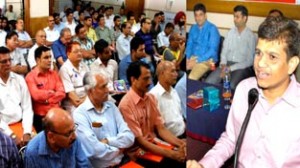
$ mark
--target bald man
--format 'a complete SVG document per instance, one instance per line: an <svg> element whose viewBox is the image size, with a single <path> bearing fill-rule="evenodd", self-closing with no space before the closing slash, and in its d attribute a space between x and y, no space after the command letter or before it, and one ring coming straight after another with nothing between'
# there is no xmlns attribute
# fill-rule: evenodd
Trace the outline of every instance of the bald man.
<svg viewBox="0 0 300 168"><path fill-rule="evenodd" d="M35 51L38 47L42 46L46 46L46 37L47 39L46 32L43 30L38 30L35 37L36 41L35 45L32 46L29 51L27 60L31 70L32 69L37 65L35 58ZM56 69L56 66L54 56L52 50L50 50L51 58L51 68L52 70Z"/></svg>
<svg viewBox="0 0 300 168"><path fill-rule="evenodd" d="M81 168L90 167L87 158L82 150L80 142L76 138L75 132L77 127L74 122L70 114L66 111L59 108L54 108L49 110L43 121L44 121L45 130L36 135L30 142L27 147L24 160L25 162L25 167L35 168L39 168L41 167L46 168L55 167L59 168L62 167L75 168L79 167Z"/></svg>
<svg viewBox="0 0 300 168"><path fill-rule="evenodd" d="M149 93L153 95L154 95L158 102L159 111L161 115L165 122L165 127L171 131L172 133L178 137L185 137L185 125L183 117L183 111L181 107L181 102L177 92L172 86L176 84L176 80L178 75L176 70L175 63L168 61L163 61L158 64L156 74L157 72L158 79L158 83L151 89Z"/></svg>

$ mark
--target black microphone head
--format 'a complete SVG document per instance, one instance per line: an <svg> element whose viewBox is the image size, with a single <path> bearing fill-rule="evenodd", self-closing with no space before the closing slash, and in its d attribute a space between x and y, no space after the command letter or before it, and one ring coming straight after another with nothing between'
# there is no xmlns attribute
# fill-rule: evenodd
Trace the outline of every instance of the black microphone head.
<svg viewBox="0 0 300 168"><path fill-rule="evenodd" d="M258 96L259 94L257 89L255 88L253 88L249 90L248 95L248 101L249 107L251 105L252 106L256 104L258 100Z"/></svg>

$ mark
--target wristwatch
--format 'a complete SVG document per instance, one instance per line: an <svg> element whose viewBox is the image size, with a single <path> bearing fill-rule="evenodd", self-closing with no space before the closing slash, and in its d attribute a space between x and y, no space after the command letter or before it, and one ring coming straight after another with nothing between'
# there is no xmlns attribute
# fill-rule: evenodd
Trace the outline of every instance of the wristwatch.
<svg viewBox="0 0 300 168"><path fill-rule="evenodd" d="M10 137L13 139L16 139L17 137L13 132Z"/></svg>

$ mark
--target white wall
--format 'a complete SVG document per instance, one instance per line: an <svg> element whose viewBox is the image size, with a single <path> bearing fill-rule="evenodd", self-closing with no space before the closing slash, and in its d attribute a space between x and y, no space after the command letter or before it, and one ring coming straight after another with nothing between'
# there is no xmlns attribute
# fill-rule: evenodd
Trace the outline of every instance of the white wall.
<svg viewBox="0 0 300 168"><path fill-rule="evenodd" d="M30 16L34 18L35 17L42 17L49 16L49 1L45 0L30 0Z"/></svg>

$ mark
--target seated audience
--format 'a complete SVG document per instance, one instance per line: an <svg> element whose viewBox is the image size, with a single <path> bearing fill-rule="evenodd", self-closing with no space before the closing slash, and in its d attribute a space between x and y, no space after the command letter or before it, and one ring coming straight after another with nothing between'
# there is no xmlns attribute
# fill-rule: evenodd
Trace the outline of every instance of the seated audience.
<svg viewBox="0 0 300 168"><path fill-rule="evenodd" d="M69 28L64 28L60 33L60 38L54 42L51 48L52 48L54 56L55 57L58 68L60 68L64 63L67 59L66 47L70 42L72 39L71 32Z"/></svg>
<svg viewBox="0 0 300 168"><path fill-rule="evenodd" d="M122 34L119 37L116 42L116 49L118 53L119 59L120 60L121 60L130 53L130 43L132 39L132 36L130 35L131 27L130 23L126 22L121 25Z"/></svg>
<svg viewBox="0 0 300 168"><path fill-rule="evenodd" d="M28 50L33 46L33 42L31 38L28 33L24 30L24 23L23 19L18 19L16 23L16 27L15 31L17 32L18 36L18 49L20 49L20 52L24 55L22 56L26 56L24 57L27 58Z"/></svg>
<svg viewBox="0 0 300 168"><path fill-rule="evenodd" d="M0 140L1 152L0 163L0 167L5 168L21 168L21 162L16 144L14 142L10 137L4 134L0 131ZM1 112L1 107L0 110Z"/></svg>
<svg viewBox="0 0 300 168"><path fill-rule="evenodd" d="M30 142L27 147L25 152L24 163L25 168L52 168L56 167L81 168L87 168L91 167L87 158L81 146L82 146L80 142L76 137L75 131L78 125L74 124L72 116L67 112L61 109L57 108L52 108L47 114L43 120L44 124L45 130L36 135Z"/></svg>
<svg viewBox="0 0 300 168"><path fill-rule="evenodd" d="M41 46L36 49L34 54L37 64L33 70L27 74L26 79L27 84L30 92L33 104L34 116L34 124L35 128L39 133L42 129L42 119L47 113L50 109L54 107L58 108L63 98L65 98L65 92L64 87L60 78L56 71L50 70L52 63L51 58L52 58L50 50L51 49L44 46Z"/></svg>
<svg viewBox="0 0 300 168"><path fill-rule="evenodd" d="M14 31L8 33L5 39L6 43L6 47L9 49L10 53L9 53L11 60L11 71L15 73L19 74L23 76L28 72L28 67L23 54L21 52L17 47L19 42L18 38L18 34Z"/></svg>
<svg viewBox="0 0 300 168"><path fill-rule="evenodd" d="M44 28L44 30L46 33L46 45L48 46L52 46L53 42L57 40L59 37L59 33L60 33L55 27L54 17L51 14L48 18L48 27Z"/></svg>
<svg viewBox="0 0 300 168"><path fill-rule="evenodd" d="M157 42L158 48L162 51L169 46L169 41L170 33L171 35L174 29L174 25L171 23L167 23L165 27L164 31L162 31L158 34L157 38Z"/></svg>
<svg viewBox="0 0 300 168"><path fill-rule="evenodd" d="M46 46L46 34L44 30L38 30L35 37L36 41L35 45L29 50L27 61L29 66L30 66L30 69L32 69L36 66L35 51L38 47L42 46ZM51 50L50 49L51 61L51 68L52 70L56 70L57 68L55 62L56 64L56 61L53 54Z"/></svg>
<svg viewBox="0 0 300 168"><path fill-rule="evenodd" d="M60 33L61 33L62 29L64 29L66 27L64 23L62 21L61 23L60 17L58 13L54 13L53 15L55 24L55 26L54 26L56 30Z"/></svg>
<svg viewBox="0 0 300 168"><path fill-rule="evenodd" d="M131 87L130 89L122 99L119 105L119 108L123 116L129 127L135 136L135 142L134 146L129 149L128 153L133 159L137 159L140 152L136 152L142 150L165 157L166 162L168 159L167 165L162 165L159 167L185 167L184 164L186 156L186 142L178 138L169 131L164 125L164 123L158 109L157 101L154 96L148 93L148 89L151 84L151 76L150 69L149 65L141 61L137 61L130 64L127 70L127 77ZM159 136L163 141L164 141L175 146L178 150L166 149L161 147L151 142ZM167 163L163 160L161 164Z"/></svg>
<svg viewBox="0 0 300 168"><path fill-rule="evenodd" d="M230 30L224 40L222 49L220 66L215 70L206 78L205 82L215 84L221 84L222 78L224 78L225 71L229 71L231 77L230 80L231 89L235 89L238 83L242 80L253 75L252 70L253 61L254 57L256 42L256 38L254 34L246 25L248 18L248 11L246 7L239 5L234 8L234 19L235 27Z"/></svg>
<svg viewBox="0 0 300 168"><path fill-rule="evenodd" d="M87 89L87 97L83 103L75 110L73 116L76 124L78 124L78 128L76 131L78 137L81 141L85 153L89 159L93 167L119 167L124 159L124 150L132 145L134 141L134 136L128 127L121 114L119 110L112 102L108 101L109 91L108 85L108 81L104 75L87 73L84 78L84 84Z"/></svg>
<svg viewBox="0 0 300 168"><path fill-rule="evenodd" d="M86 16L84 20L84 25L87 31L87 37L91 39L91 41L92 39L94 44L97 40L98 42L98 39L95 31L93 27L92 26L92 18L90 16Z"/></svg>
<svg viewBox="0 0 300 168"><path fill-rule="evenodd" d="M12 63L11 57L9 55L10 50L4 47L0 47L0 94L0 98L3 108L1 111L1 115L0 126L2 132L9 136L14 140L16 144L21 146L26 145L31 138L33 118L33 114L30 94L27 87L25 80L23 77L11 71L11 67ZM13 127L17 127L22 132L17 132Z"/></svg>
<svg viewBox="0 0 300 168"><path fill-rule="evenodd" d="M118 79L118 65L116 61L112 59L111 60L112 52L109 46L109 45L105 40L101 39L102 40L97 41L95 45L95 49L97 57L97 59L90 65L91 72L96 74L99 73L105 74L106 78L108 83L107 86L110 92L112 92L115 90L113 84L114 81Z"/></svg>
<svg viewBox="0 0 300 168"><path fill-rule="evenodd" d="M59 74L62 80L64 87L65 91L67 95L65 100L63 100L62 105L68 112L72 112L85 100L86 96L86 92L83 85L83 78L85 74L85 73L89 71L89 69L86 64L82 62L83 56L82 56L80 44L77 42L70 42L72 43L68 44L67 49L68 60L64 63L59 72Z"/></svg>
<svg viewBox="0 0 300 168"><path fill-rule="evenodd" d="M151 89L149 93L153 95L157 99L158 105L158 109L163 120L164 120L164 124L167 129L174 135L178 137L185 137L185 125L183 117L183 112L181 106L181 101L179 97L177 92L172 86L176 84L177 77L178 75L176 71L175 63L168 61L163 61L158 64L156 71L158 78L158 83Z"/></svg>
<svg viewBox="0 0 300 168"><path fill-rule="evenodd" d="M66 14L66 21L64 22L65 26L66 27L70 29L72 37L73 36L75 36L75 28L77 24L76 23L73 17L73 13L72 9L67 9Z"/></svg>
<svg viewBox="0 0 300 168"><path fill-rule="evenodd" d="M115 48L115 44L113 32L111 29L106 26L105 25L105 21L104 16L100 14L98 17L98 21L99 25L98 26L95 30L96 34L98 39L103 39L109 43L112 47L113 48Z"/></svg>
<svg viewBox="0 0 300 168"><path fill-rule="evenodd" d="M89 67L95 60L95 56L94 43L91 39L87 37L87 33L86 29L83 25L79 24L78 24L75 29L76 35L73 39L73 41L80 43L81 47L81 52L83 56L83 62Z"/></svg>
<svg viewBox="0 0 300 168"><path fill-rule="evenodd" d="M187 64L191 64L191 71L188 76L189 79L195 80L199 80L203 75L209 71L212 63L218 62L218 53L220 40L220 36L217 27L213 24L207 20L206 8L203 4L199 3L194 6L194 15L196 23L190 28L188 41L187 42L186 52L187 60Z"/></svg>
<svg viewBox="0 0 300 168"><path fill-rule="evenodd" d="M178 34L185 39L186 37L186 15L183 11L179 11L178 14L177 12L174 18L174 32L180 33Z"/></svg>

